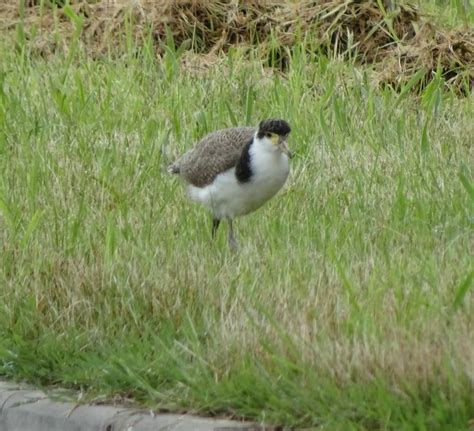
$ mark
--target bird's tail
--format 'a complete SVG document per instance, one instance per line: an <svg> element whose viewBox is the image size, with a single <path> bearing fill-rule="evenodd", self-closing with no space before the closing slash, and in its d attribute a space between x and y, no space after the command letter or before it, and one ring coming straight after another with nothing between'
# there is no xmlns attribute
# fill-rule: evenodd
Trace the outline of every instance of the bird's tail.
<svg viewBox="0 0 474 431"><path fill-rule="evenodd" d="M178 174L180 173L180 169L178 165L175 163L170 165L169 165L167 169L170 174Z"/></svg>
<svg viewBox="0 0 474 431"><path fill-rule="evenodd" d="M180 172L179 164L177 160L170 164L171 158L169 152L169 138L171 133L171 129L168 129L165 133L161 143L160 151L161 153L161 160L163 168L166 168L167 172L171 174L179 174Z"/></svg>

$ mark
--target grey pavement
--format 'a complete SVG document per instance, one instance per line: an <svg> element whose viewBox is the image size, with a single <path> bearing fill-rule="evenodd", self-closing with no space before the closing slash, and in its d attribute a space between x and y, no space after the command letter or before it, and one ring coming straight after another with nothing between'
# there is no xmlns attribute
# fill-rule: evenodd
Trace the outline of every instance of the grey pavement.
<svg viewBox="0 0 474 431"><path fill-rule="evenodd" d="M253 424L221 419L200 418L192 415L168 414L158 414L154 415L143 410L100 405L84 405L71 402L52 401L44 392L11 382L0 381L0 431L263 431L267 428Z"/></svg>

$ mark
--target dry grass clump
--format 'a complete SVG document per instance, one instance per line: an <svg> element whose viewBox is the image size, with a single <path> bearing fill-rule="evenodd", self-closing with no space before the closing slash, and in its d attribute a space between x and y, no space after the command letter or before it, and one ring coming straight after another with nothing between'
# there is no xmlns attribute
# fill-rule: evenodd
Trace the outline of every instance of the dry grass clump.
<svg viewBox="0 0 474 431"><path fill-rule="evenodd" d="M474 32L464 30L446 30L438 28L432 24L426 22L409 43L402 43L394 45L388 49L381 62L377 66L379 83L390 84L396 87L403 85L420 69L424 69L427 73L420 82L420 86L425 86L431 79L438 68L442 69L442 74L448 85L457 89L463 93L467 88L474 89Z"/></svg>
<svg viewBox="0 0 474 431"><path fill-rule="evenodd" d="M111 46L123 46L127 35L141 44L150 35L155 50L159 55L163 49L162 41L172 33L176 44L186 43L196 52L203 53L225 51L231 46L258 46L261 54L274 66L285 68L288 58L288 51L304 36L309 49L340 54L353 54L363 64L377 63L378 81L398 86L403 85L418 69L425 68L427 75L420 85L425 85L435 70L440 66L449 82L458 86L467 81L472 88L474 81L474 32L444 29L430 22L413 7L385 0L381 5L375 0L309 0L298 2L282 2L274 0L223 0L219 1L197 0L91 0L71 2L73 11L84 19L80 37L91 55L102 55L109 51ZM4 0L0 5L0 26L14 31L23 13L25 34L34 50L44 55L51 53L61 44L68 47L75 27L59 0L46 2L49 6L40 6L38 0L29 0L22 12L18 6Z"/></svg>

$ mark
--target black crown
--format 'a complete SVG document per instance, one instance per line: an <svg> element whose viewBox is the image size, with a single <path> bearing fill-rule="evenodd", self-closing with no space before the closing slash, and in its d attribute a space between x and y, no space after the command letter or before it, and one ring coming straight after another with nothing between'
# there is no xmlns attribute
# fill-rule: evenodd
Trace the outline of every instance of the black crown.
<svg viewBox="0 0 474 431"><path fill-rule="evenodd" d="M267 133L274 133L280 136L284 136L288 135L291 131L291 127L285 120L277 119L267 119L269 120L264 120L260 122L257 135L259 139L264 137Z"/></svg>

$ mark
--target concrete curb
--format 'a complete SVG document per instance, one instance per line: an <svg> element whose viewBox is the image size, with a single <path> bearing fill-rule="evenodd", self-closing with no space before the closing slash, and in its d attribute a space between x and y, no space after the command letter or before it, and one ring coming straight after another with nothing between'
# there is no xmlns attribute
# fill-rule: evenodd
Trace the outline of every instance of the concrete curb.
<svg viewBox="0 0 474 431"><path fill-rule="evenodd" d="M7 431L261 431L265 429L257 425L228 420L201 418L189 415L167 414L148 415L142 410L110 406L80 405L70 402L62 402L52 401L44 392L10 382L0 381L0 431Z"/></svg>

